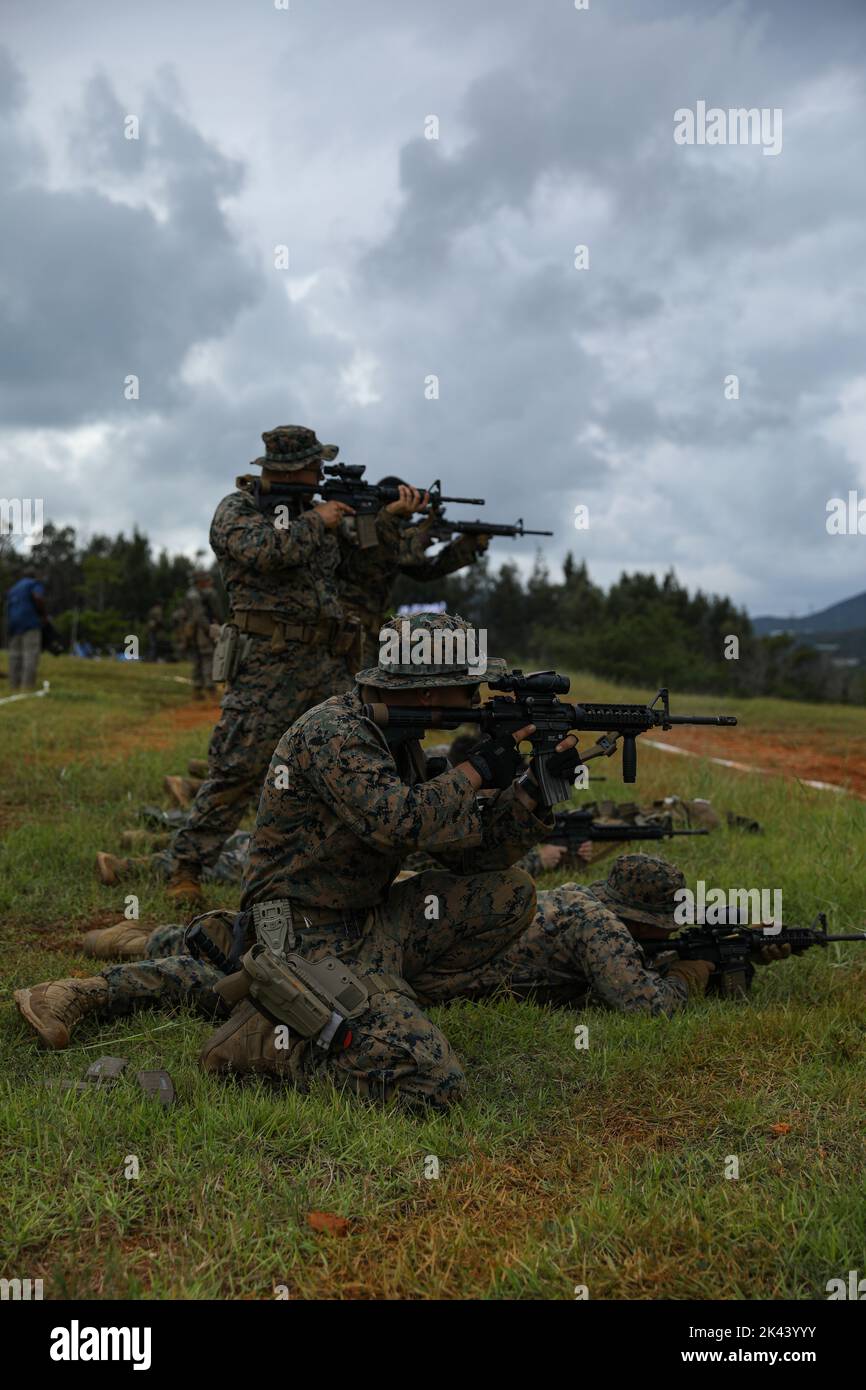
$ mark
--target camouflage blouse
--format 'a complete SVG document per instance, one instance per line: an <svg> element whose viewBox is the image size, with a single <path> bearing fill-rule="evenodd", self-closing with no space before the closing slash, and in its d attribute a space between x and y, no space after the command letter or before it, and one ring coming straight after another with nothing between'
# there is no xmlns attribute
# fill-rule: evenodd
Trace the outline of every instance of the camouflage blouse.
<svg viewBox="0 0 866 1390"><path fill-rule="evenodd" d="M454 769L428 780L420 744L411 741L392 753L380 729L363 716L360 692L358 686L307 711L281 738L272 757L261 795L244 883L242 908L257 902L289 897L299 903L343 911L366 909L382 902L405 857L414 850L428 850L452 873L467 874L511 866L533 844L550 832L551 819L545 822L523 805L512 788L478 799L466 774Z"/></svg>

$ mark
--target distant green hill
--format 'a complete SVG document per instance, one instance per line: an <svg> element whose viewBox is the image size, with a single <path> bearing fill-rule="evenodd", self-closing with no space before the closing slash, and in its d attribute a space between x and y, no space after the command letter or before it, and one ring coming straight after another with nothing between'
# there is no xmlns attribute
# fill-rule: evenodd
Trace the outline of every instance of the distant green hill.
<svg viewBox="0 0 866 1390"><path fill-rule="evenodd" d="M811 640L836 640L828 634L851 636L859 630L866 634L866 591L828 607L816 613L799 618L764 616L752 618L753 630L760 635L769 635L776 632L788 632L800 635L808 634Z"/></svg>

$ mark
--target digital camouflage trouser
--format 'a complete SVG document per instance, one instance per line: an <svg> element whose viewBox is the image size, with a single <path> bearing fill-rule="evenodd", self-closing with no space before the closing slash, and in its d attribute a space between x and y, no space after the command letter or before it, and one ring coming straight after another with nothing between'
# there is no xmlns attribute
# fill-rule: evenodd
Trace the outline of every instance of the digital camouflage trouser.
<svg viewBox="0 0 866 1390"><path fill-rule="evenodd" d="M430 957L426 967L419 957L419 944L425 953L436 952L443 942L436 923L427 924L404 958L404 973L426 1007L460 998L480 998L504 991L552 1005L574 1005L594 998L619 1011L669 1015L687 1003L687 987L678 977L664 977L644 966L638 947L623 923L599 903L586 888L572 883L539 893L534 918L514 941L488 955L487 939L478 943L478 958L463 959L459 950ZM166 925L153 932L147 942L147 960L111 967L103 972L108 982L111 1007L119 1012L139 1004L188 1000L212 1014L218 1004L212 990L220 975L210 966L183 954L183 927ZM394 896L419 878L393 888Z"/></svg>
<svg viewBox="0 0 866 1390"><path fill-rule="evenodd" d="M458 877L438 869L391 886L386 904L374 910L359 942L335 940L333 931L305 933L304 954L312 958L337 953L362 975L365 971L386 972L402 976L420 997L448 989L448 982L477 970L530 924L535 908L535 884L520 869L510 869ZM352 1044L333 1058L334 1073L360 1095L385 1101L396 1093L446 1106L461 1096L466 1085L462 1067L447 1038L426 1016L418 1001L397 993L373 995L371 1007L355 1024Z"/></svg>
<svg viewBox="0 0 866 1390"><path fill-rule="evenodd" d="M215 863L204 868L201 879L205 882L236 884L241 882L248 857L251 831L238 830L229 836L222 848ZM173 868L172 852L170 848L157 851L149 856L151 868L164 878L168 878Z"/></svg>
<svg viewBox="0 0 866 1390"><path fill-rule="evenodd" d="M184 928L178 925L166 925L155 929L146 940L146 959L111 966L101 972L108 986L108 1012L125 1013L136 1007L175 1002L192 1003L210 1016L222 1009L222 1004L212 987L222 978L214 967L185 953L184 942Z"/></svg>
<svg viewBox="0 0 866 1390"><path fill-rule="evenodd" d="M250 652L221 703L221 716L213 731L208 752L208 775L196 794L186 826L178 832L171 849L172 871L184 871L199 879L205 867L214 864L227 837L235 831L248 803L257 800L275 746L288 727L308 709L353 684L349 664L345 658L332 656L320 646L291 643L281 652L274 651L268 638L252 636Z"/></svg>
<svg viewBox="0 0 866 1390"><path fill-rule="evenodd" d="M391 886L387 903L370 913L361 933L350 937L342 926L304 930L299 935L299 949L310 961L336 954L361 975L384 972L402 978L421 996L455 997L451 983L472 975L530 925L535 907L534 884L521 870L513 869L457 877L439 869ZM353 1025L351 1046L325 1060L336 1076L360 1094L385 1100L396 1092L446 1105L463 1093L465 1076L450 1043L411 996L395 990L372 995L371 1007ZM220 977L212 967L187 955L172 955L183 948L183 928L161 927L147 941L147 960L114 965L102 972L109 989L108 1011L114 1013L164 1001L191 1001L209 1014L219 1006L212 989ZM299 1070L309 1072L318 1064L314 1043L307 1044L298 1060Z"/></svg>
<svg viewBox="0 0 866 1390"><path fill-rule="evenodd" d="M447 1003L457 998L481 998L503 991L551 1005L574 1005L595 999L619 1011L670 1015L688 1001L687 985L677 977L667 978L645 967L640 949L625 924L593 896L590 890L574 882L539 893L534 919L522 935L482 965L424 981L417 991L426 1005Z"/></svg>

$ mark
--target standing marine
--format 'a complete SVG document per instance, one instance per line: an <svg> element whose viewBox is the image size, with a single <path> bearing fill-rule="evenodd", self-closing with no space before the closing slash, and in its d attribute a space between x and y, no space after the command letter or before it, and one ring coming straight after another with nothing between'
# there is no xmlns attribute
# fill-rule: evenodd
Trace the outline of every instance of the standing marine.
<svg viewBox="0 0 866 1390"><path fill-rule="evenodd" d="M214 658L214 678L227 684L208 752L208 775L196 794L186 826L178 832L173 845L169 894L180 901L199 901L202 871L216 861L226 839L234 832L248 803L256 798L275 745L288 727L307 709L350 685L353 653L357 651L357 626L347 621L339 601L336 574L344 544L338 536L340 521L352 510L338 500L312 505L324 462L336 458L338 446L321 444L312 428L288 425L264 432L265 454L254 461L262 474L238 477L235 490L217 504L209 539L217 558L230 609ZM307 485L310 495L297 495L275 507L267 498L272 485L284 482Z"/></svg>
<svg viewBox="0 0 866 1390"><path fill-rule="evenodd" d="M368 548L355 548L347 553L340 568L340 591L344 610L359 623L361 647L360 666L374 666L378 658L380 629L391 612L392 593L396 579L401 575L426 583L445 577L477 561L487 549L489 538L485 535L461 535L431 556L428 552L434 541L429 532L429 518L409 524L410 511L422 512L427 504L426 496L393 475L381 479L378 485L398 488L405 499L405 507L389 517L390 507L379 515L377 527L377 546Z"/></svg>

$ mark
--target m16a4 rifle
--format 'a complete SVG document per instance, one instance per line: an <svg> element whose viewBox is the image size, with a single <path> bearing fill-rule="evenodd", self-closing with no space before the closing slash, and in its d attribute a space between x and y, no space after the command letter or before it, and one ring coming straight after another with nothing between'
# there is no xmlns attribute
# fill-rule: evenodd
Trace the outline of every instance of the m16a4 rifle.
<svg viewBox="0 0 866 1390"><path fill-rule="evenodd" d="M327 481L313 484L269 480L266 488L257 479L254 496L260 510L270 510L298 498L318 495L325 501L337 501L350 506L355 514L359 546L366 548L376 544L375 516L383 507L401 498L398 486L389 484L374 484L364 480L365 465L353 465L338 463L322 468ZM431 506L438 508L444 502L475 506L485 505L485 499L442 495L441 482L437 479L427 489L418 489L422 494L426 492Z"/></svg>
<svg viewBox="0 0 866 1390"><path fill-rule="evenodd" d="M826 947L835 942L866 941L866 932L829 935L826 913L819 913L810 927L751 927L742 922L738 910L724 913L724 921L690 927L677 936L648 940L640 936L640 945L649 963L656 968L662 969L677 959L712 961L715 968L709 979L707 990L729 996L741 996L748 992L754 975L754 960L765 946L790 946L792 955L799 955L812 947Z"/></svg>
<svg viewBox="0 0 866 1390"><path fill-rule="evenodd" d="M668 689L661 689L649 705L599 702L564 703L557 696L570 692L570 679L551 670L527 674L515 669L488 682L488 689L497 692L492 699L472 707L405 707L377 703L364 706L364 714L388 734L389 728L399 735L420 738L430 728L454 729L465 723L475 723L485 735L500 736L533 724L536 728L528 740L532 750L532 769L546 805L551 806L571 799L572 782L551 772L548 764L558 744L570 734L586 731L602 734L590 750L580 754L582 764L597 756L611 756L622 739L622 774L624 783L635 782L637 762L636 737L651 729L669 729L677 725L734 726L737 718L725 715L671 715Z"/></svg>
<svg viewBox="0 0 866 1390"><path fill-rule="evenodd" d="M454 521L435 511L430 519L421 523L428 535L434 540L446 540L455 535L479 535L513 537L520 537L528 535L553 536L553 531L533 530L524 527L522 518L513 524L487 522L481 519L473 521ZM444 501L451 499L440 499Z"/></svg>
<svg viewBox="0 0 866 1390"><path fill-rule="evenodd" d="M670 815L661 816L644 824L635 824L625 821L611 824L609 820L596 818L589 810L577 809L554 813L555 830L545 837L543 842L564 847L571 856L576 853L581 844L588 841L595 842L649 841L681 836L708 835L708 829L686 829L674 828Z"/></svg>

